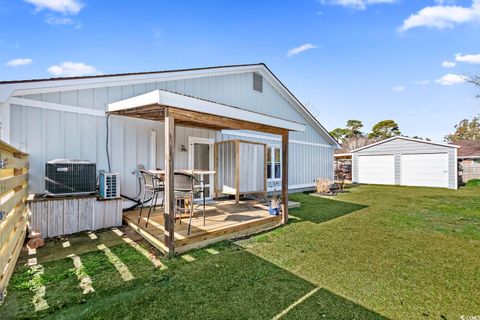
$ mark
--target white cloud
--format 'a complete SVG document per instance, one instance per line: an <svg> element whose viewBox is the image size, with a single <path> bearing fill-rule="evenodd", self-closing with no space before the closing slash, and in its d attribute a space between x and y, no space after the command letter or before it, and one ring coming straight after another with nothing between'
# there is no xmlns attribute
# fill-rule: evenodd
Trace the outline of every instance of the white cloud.
<svg viewBox="0 0 480 320"><path fill-rule="evenodd" d="M19 58L8 61L5 65L7 66L14 67L28 65L32 64L33 60L30 58Z"/></svg>
<svg viewBox="0 0 480 320"><path fill-rule="evenodd" d="M435 0L435 4L436 3L440 5L449 4L453 4L457 1L455 0Z"/></svg>
<svg viewBox="0 0 480 320"><path fill-rule="evenodd" d="M78 13L83 8L83 4L78 0L25 0L25 1L34 5L36 11L40 11L44 9L65 14L69 14L74 15Z"/></svg>
<svg viewBox="0 0 480 320"><path fill-rule="evenodd" d="M77 76L94 75L102 73L96 67L82 63L66 61L61 63L58 65L53 65L46 70L53 75L58 76L66 76L68 77Z"/></svg>
<svg viewBox="0 0 480 320"><path fill-rule="evenodd" d="M435 28L438 29L452 28L457 24L461 24L475 22L480 22L480 0L472 0L472 7L465 7L453 5L446 5L442 4L426 7L404 20L403 24L399 30L404 31L414 28L421 27Z"/></svg>
<svg viewBox="0 0 480 320"><path fill-rule="evenodd" d="M413 84L418 85L426 85L430 83L430 80L418 80L413 82L415 83Z"/></svg>
<svg viewBox="0 0 480 320"><path fill-rule="evenodd" d="M47 14L45 17L45 22L53 26L61 26L74 25L75 29L80 29L82 25L79 23L70 18L61 16L59 17L53 15Z"/></svg>
<svg viewBox="0 0 480 320"><path fill-rule="evenodd" d="M469 63L474 64L480 64L480 54L470 54L464 55L460 54L456 54L455 59L456 61L461 62Z"/></svg>
<svg viewBox="0 0 480 320"><path fill-rule="evenodd" d="M453 74L449 73L451 74L447 74L436 80L435 82L441 85L451 85L463 83L465 82L465 78L462 76L457 74Z"/></svg>
<svg viewBox="0 0 480 320"><path fill-rule="evenodd" d="M154 42L156 45L163 44L163 40L162 42L163 36L163 30L160 28L156 27L154 28L153 29L153 38Z"/></svg>
<svg viewBox="0 0 480 320"><path fill-rule="evenodd" d="M48 15L45 19L46 22L51 25L69 25L74 24L74 21L72 19L65 17L59 17Z"/></svg>
<svg viewBox="0 0 480 320"><path fill-rule="evenodd" d="M387 3L388 4L396 2L398 0L321 0L322 4L334 5L346 7L360 10L364 10L370 5L379 4L383 4Z"/></svg>
<svg viewBox="0 0 480 320"><path fill-rule="evenodd" d="M443 61L442 63L442 67L447 68L452 68L456 66L456 63L455 62L447 61Z"/></svg>
<svg viewBox="0 0 480 320"><path fill-rule="evenodd" d="M395 86L391 89L395 92L401 92L405 91L405 87L400 85L399 86Z"/></svg>
<svg viewBox="0 0 480 320"><path fill-rule="evenodd" d="M318 47L309 43L307 43L299 46L288 51L286 56L289 57L291 57L307 50L314 49Z"/></svg>

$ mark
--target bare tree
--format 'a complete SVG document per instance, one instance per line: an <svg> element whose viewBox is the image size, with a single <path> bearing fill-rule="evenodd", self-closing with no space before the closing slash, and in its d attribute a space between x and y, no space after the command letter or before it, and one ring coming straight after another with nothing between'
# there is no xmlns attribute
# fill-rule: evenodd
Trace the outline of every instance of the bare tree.
<svg viewBox="0 0 480 320"><path fill-rule="evenodd" d="M480 88L480 75L473 75L475 76L465 77L466 81ZM479 95L478 93L477 98L480 98L480 94Z"/></svg>
<svg viewBox="0 0 480 320"><path fill-rule="evenodd" d="M375 139L372 139L367 137L361 136L363 137L352 137L344 140L342 144L342 152L348 153L349 152L366 146L376 142L379 140Z"/></svg>
<svg viewBox="0 0 480 320"><path fill-rule="evenodd" d="M320 111L314 104L309 101L307 101L303 103L304 107L316 118L319 119L320 115Z"/></svg>

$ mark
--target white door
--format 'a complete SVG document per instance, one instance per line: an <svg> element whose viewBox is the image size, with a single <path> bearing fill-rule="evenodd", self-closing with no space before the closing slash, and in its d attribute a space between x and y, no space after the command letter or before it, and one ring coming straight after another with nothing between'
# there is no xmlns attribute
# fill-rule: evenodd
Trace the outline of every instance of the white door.
<svg viewBox="0 0 480 320"><path fill-rule="evenodd" d="M448 153L437 153L435 154L405 154L401 156L401 185L412 186L443 187L448 188Z"/></svg>
<svg viewBox="0 0 480 320"><path fill-rule="evenodd" d="M370 156L359 156L358 159L359 183L372 184L386 184L391 185L395 184L395 172L394 155L374 155Z"/></svg>
<svg viewBox="0 0 480 320"><path fill-rule="evenodd" d="M188 166L190 170L194 170L211 171L214 169L213 159L214 155L213 151L214 139L194 137L188 137L189 144L188 153ZM200 181L204 182L206 192L205 197L210 199L213 195L213 188L214 174L195 174L196 178ZM200 187L199 185L196 187Z"/></svg>

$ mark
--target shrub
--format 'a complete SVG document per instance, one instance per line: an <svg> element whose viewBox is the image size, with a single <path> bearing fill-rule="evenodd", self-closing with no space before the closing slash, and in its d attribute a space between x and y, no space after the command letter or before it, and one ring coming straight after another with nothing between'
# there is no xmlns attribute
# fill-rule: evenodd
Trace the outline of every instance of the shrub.
<svg viewBox="0 0 480 320"><path fill-rule="evenodd" d="M480 179L471 179L473 180L469 180L466 184L466 186L480 186Z"/></svg>

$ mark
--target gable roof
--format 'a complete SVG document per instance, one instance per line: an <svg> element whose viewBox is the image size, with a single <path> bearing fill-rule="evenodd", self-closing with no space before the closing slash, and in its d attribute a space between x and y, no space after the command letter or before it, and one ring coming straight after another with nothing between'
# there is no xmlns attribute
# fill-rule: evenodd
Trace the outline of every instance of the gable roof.
<svg viewBox="0 0 480 320"><path fill-rule="evenodd" d="M255 64L247 64L231 65L196 68L168 70L145 72L112 74L76 77L39 79L6 81L0 82L0 104L4 103L12 96L59 91L66 91L70 90L130 84L138 83L140 81L147 82L151 82L211 76L231 74L245 72L260 72L268 82L293 106L299 111L306 120L336 148L340 148L340 144L336 140L298 99L276 76L264 63L257 63Z"/></svg>
<svg viewBox="0 0 480 320"><path fill-rule="evenodd" d="M352 151L350 152L353 153L382 144L395 140L399 139L402 140L410 141L419 143L423 143L428 144L440 146L454 148L459 148L459 146L454 145L450 144L440 143L429 141L412 138L408 137L399 136L395 136L363 147Z"/></svg>
<svg viewBox="0 0 480 320"><path fill-rule="evenodd" d="M202 70L206 70L223 68L236 67L240 67L255 66L260 64L239 64L237 65L211 66L209 67L187 68L179 69L159 70L157 71L135 72L125 73L107 74L103 74L87 76L56 77L48 78L26 79L20 80L16 80L0 81L0 85L5 84L27 83L34 82L52 81L71 80L82 79L103 78L123 76L129 76L146 75L167 73L176 72L181 72Z"/></svg>
<svg viewBox="0 0 480 320"><path fill-rule="evenodd" d="M460 147L458 151L458 158L459 158L480 157L480 142L473 141L467 140L462 140L460 141L452 143Z"/></svg>

